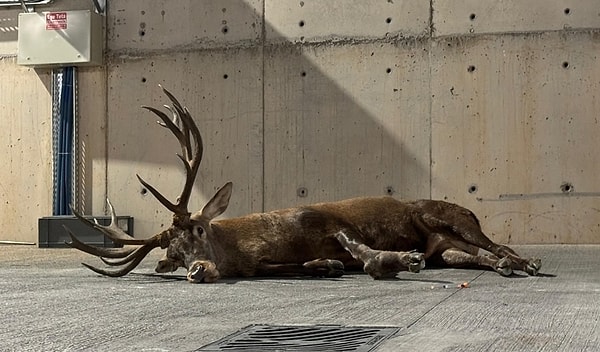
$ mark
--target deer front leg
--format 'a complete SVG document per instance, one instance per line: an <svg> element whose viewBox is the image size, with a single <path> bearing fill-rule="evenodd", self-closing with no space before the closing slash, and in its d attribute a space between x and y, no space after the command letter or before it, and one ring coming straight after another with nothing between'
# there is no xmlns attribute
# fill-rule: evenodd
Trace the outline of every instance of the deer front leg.
<svg viewBox="0 0 600 352"><path fill-rule="evenodd" d="M160 273L166 273L175 271L180 267L184 267L184 263L174 260L170 258L165 254L159 261L155 269L155 272Z"/></svg>
<svg viewBox="0 0 600 352"><path fill-rule="evenodd" d="M425 267L424 254L416 252L400 252L375 250L360 242L353 238L347 233L343 231L339 231L334 236L351 255L356 259L364 263L363 270L375 279L394 277L398 272L407 270L416 273Z"/></svg>
<svg viewBox="0 0 600 352"><path fill-rule="evenodd" d="M344 273L344 265L341 261L337 260L327 259L316 259L311 261L305 262L303 265L304 268L309 271L311 276L326 277L341 277Z"/></svg>
<svg viewBox="0 0 600 352"><path fill-rule="evenodd" d="M296 263L277 263L261 262L257 269L257 276L304 276L323 277L334 278L341 277L344 273L344 266L342 262L338 260L326 259L316 259L302 264Z"/></svg>

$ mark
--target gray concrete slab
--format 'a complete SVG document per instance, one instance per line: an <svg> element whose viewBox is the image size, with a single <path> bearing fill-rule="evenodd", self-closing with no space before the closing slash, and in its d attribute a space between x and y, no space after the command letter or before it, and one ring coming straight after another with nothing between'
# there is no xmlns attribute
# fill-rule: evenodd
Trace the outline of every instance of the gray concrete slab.
<svg viewBox="0 0 600 352"><path fill-rule="evenodd" d="M492 272L450 269L427 269L418 274L401 273L396 280L376 281L364 274L351 274L338 279L305 279L301 278L224 280L216 284L195 285L185 282L183 270L165 277L152 274L155 261L161 256L160 252L153 253L130 275L118 279L102 277L78 265L81 260L96 264L95 259L70 249L44 249L16 246L0 246L0 338L2 351L191 351L252 324L324 324L394 326L401 328L398 334L384 342L377 351L419 350L424 351L594 351L600 350L600 246L552 246L515 246L521 254L543 257L543 276L504 278ZM469 282L469 288L457 288L462 282Z"/></svg>

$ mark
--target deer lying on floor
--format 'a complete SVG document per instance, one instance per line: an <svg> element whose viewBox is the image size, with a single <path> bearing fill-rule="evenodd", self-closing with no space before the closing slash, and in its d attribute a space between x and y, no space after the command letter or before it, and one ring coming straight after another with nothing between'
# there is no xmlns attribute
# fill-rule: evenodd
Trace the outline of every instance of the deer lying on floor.
<svg viewBox="0 0 600 352"><path fill-rule="evenodd" d="M490 268L504 276L510 276L514 270L521 270L536 276L542 264L538 258L523 259L508 247L494 243L483 233L475 215L467 209L447 202L430 200L402 201L389 197L367 197L305 206L220 220L213 220L227 209L232 191L232 183L226 183L201 210L192 214L187 209L194 181L198 172L203 150L201 135L187 108L183 107L171 93L162 89L172 103L172 107L166 106L173 116L171 120L163 111L145 106L162 120L161 125L169 129L181 143L182 155L178 155L186 169L186 181L181 194L175 203L170 202L152 186L138 176L139 181L167 208L173 213L173 222L169 228L147 239L135 239L116 226L115 208L108 202L112 218L111 225L105 226L92 222L74 212L80 220L97 229L118 244L139 246L119 248L100 248L84 244L67 228L71 239L70 246L99 257L109 266L124 266L113 271L82 264L101 275L122 276L133 270L150 251L158 247L167 250L154 271L160 273L172 272L181 267L187 268L187 279L191 282L215 282L221 277L277 276L307 275L339 278L347 270L362 269L376 279L395 276L400 271L419 272L425 265L425 260L438 266L457 267ZM488 251L490 255L478 255L479 248Z"/></svg>

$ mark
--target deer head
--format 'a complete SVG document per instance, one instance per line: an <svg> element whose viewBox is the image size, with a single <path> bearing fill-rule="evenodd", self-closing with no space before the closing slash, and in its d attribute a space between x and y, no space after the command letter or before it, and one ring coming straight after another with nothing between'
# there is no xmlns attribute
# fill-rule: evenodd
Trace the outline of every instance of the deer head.
<svg viewBox="0 0 600 352"><path fill-rule="evenodd" d="M215 250L211 245L210 238L212 234L211 221L226 210L231 195L232 183L227 183L218 191L202 210L192 214L188 209L189 200L202 158L203 146L201 135L187 108L183 107L169 91L161 87L173 106L165 105L172 117L157 109L146 106L142 106L160 117L159 125L170 130L180 143L182 154L177 154L184 166L186 174L185 184L181 193L174 203L170 201L151 185L136 174L141 184L152 193L159 202L173 213L173 221L170 227L147 239L136 239L126 233L116 225L116 213L111 203L107 200L108 206L111 216L111 223L107 226L100 225L97 221L89 221L77 212L72 211L81 221L98 230L116 243L122 245L133 245L137 247L113 248L101 248L88 245L82 242L66 227L72 242L66 243L70 246L98 257L109 266L122 266L116 270L105 270L83 263L83 265L99 274L116 277L125 275L135 268L150 251L158 247L167 249L167 253L159 262L155 270L160 273L174 271L179 267L185 267L188 271L187 277L190 282L215 282L220 276L215 263Z"/></svg>

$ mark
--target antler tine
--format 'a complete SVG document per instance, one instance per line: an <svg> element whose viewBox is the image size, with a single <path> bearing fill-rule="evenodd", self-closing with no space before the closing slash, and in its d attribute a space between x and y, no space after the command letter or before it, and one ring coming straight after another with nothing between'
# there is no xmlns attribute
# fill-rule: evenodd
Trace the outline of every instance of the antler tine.
<svg viewBox="0 0 600 352"><path fill-rule="evenodd" d="M86 267L91 270L102 275L113 277L117 277L124 276L136 267L151 250L155 248L154 246L142 246L135 251L136 254L128 265L118 270L113 271L97 268L85 263L81 263Z"/></svg>
<svg viewBox="0 0 600 352"><path fill-rule="evenodd" d="M98 230L113 241L118 244L125 245L142 245L152 243L156 241L155 237L147 239L136 239L132 237L125 232L117 226L116 221L116 216L114 209L109 201L107 200L111 214L111 223L107 226L101 225L95 220L93 222L84 217L80 214L72 209L72 213L80 220L85 224L89 226Z"/></svg>
<svg viewBox="0 0 600 352"><path fill-rule="evenodd" d="M176 111L173 110L170 105L164 104L163 107L169 110L172 114L172 121L175 125L180 126L180 119Z"/></svg>
<svg viewBox="0 0 600 352"><path fill-rule="evenodd" d="M136 176L141 184L152 193L157 200L164 206L172 212L177 214L182 213L183 213L178 205L171 202L165 197L157 190L151 185L145 181L137 174L136 175Z"/></svg>
<svg viewBox="0 0 600 352"><path fill-rule="evenodd" d="M190 128L189 123L195 126L194 122L190 115L188 110L179 102L175 96L166 89L160 85L159 86L171 101L173 105L173 109L167 106L168 109L177 116L182 122L182 131L185 138L185 146L186 146L184 154L189 161L192 157L192 152L190 136ZM175 111L172 110L175 109Z"/></svg>
<svg viewBox="0 0 600 352"><path fill-rule="evenodd" d="M186 209L190 198L194 182L197 175L202 158L203 152L203 143L200 131L195 123L188 110L184 107L184 114L180 115L182 119L182 123L185 129L187 129L188 141L190 132L195 142L194 154L189 156L188 155L189 165L185 185L180 197L178 199L178 203L185 207Z"/></svg>
<svg viewBox="0 0 600 352"><path fill-rule="evenodd" d="M80 241L67 226L63 226L68 233L71 239L71 242L65 242L69 247L75 248L92 255L100 257L113 258L122 258L127 256L134 252L136 248L102 248L88 245Z"/></svg>
<svg viewBox="0 0 600 352"><path fill-rule="evenodd" d="M193 187L199 168L203 153L203 143L201 134L188 109L182 106L176 98L167 90L161 86L162 90L172 103L172 107L166 106L167 109L173 114L174 118L170 119L165 113L152 107L142 106L157 115L162 121L161 126L168 128L178 140L182 150L182 154L177 154L185 167L186 175L186 180L182 191L175 203L171 202L152 186L137 175L140 182L145 187L156 197L158 201L175 214L188 216L189 212L187 208ZM181 121L181 127L178 125Z"/></svg>
<svg viewBox="0 0 600 352"><path fill-rule="evenodd" d="M138 256L140 251L145 246L134 248L136 247L124 248L102 248L88 245L80 241L72 232L69 228L63 225L63 226L71 238L72 242L64 242L69 246L99 257L105 264L112 266L119 266L130 262ZM105 258L123 258L121 259L112 261Z"/></svg>
<svg viewBox="0 0 600 352"><path fill-rule="evenodd" d="M172 121L176 125L181 129L182 136L183 138L183 142L180 142L182 150L182 154L186 160L190 160L192 156L192 147L189 130L188 126L184 123L182 123L181 115L183 115L183 111L180 109L172 107L168 105L162 105L172 113L173 117ZM161 123L162 127L167 127L165 124Z"/></svg>
<svg viewBox="0 0 600 352"><path fill-rule="evenodd" d="M139 255L138 252L145 247L141 246L143 247L134 248L132 252L128 255L124 257L119 257L123 259L113 260L108 260L104 257L100 257L101 260L106 264L112 266L120 266L130 262L136 258Z"/></svg>

